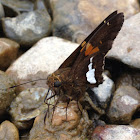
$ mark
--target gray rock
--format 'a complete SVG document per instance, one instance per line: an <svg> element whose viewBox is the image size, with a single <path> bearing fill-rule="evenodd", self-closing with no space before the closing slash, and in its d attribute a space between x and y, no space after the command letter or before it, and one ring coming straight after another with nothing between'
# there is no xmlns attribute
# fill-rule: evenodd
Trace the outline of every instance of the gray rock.
<svg viewBox="0 0 140 140"><path fill-rule="evenodd" d="M6 6L19 12L28 12L33 10L33 3L31 1L27 1L15 0L1 0L1 3Z"/></svg>
<svg viewBox="0 0 140 140"><path fill-rule="evenodd" d="M121 86L115 91L113 99L111 102L111 104L108 110L107 115L110 121L113 123L125 124L130 123L131 120L134 113L136 113L136 111L140 106L140 95L136 89L137 88L135 88L131 86Z"/></svg>
<svg viewBox="0 0 140 140"><path fill-rule="evenodd" d="M51 30L51 21L50 17L47 12L46 10L38 10L27 13L24 13L20 15L15 18L3 18L2 21L3 28L4 32L7 37L12 39L16 41L22 45L26 46L30 46L36 42L43 37L49 35Z"/></svg>
<svg viewBox="0 0 140 140"><path fill-rule="evenodd" d="M117 89L118 87L124 85L122 86L126 85L124 86L130 86L130 85L134 87L140 92L140 72L138 71L134 71L132 72L128 72L123 74L117 79L116 84Z"/></svg>
<svg viewBox="0 0 140 140"><path fill-rule="evenodd" d="M140 38L139 40L140 32L140 13L138 13L138 14L126 20L125 21L121 30L119 34L115 40L112 48L106 57L116 59L132 67L139 68L140 68Z"/></svg>
<svg viewBox="0 0 140 140"><path fill-rule="evenodd" d="M91 108L98 114L91 114L94 115L94 118L98 119L101 115L105 114L105 110L100 107L99 106L99 105L96 100L94 95L93 92L89 91L87 92L89 93L85 92L84 98L84 102L85 102L89 103L85 106L88 108ZM89 106L90 104L90 107Z"/></svg>
<svg viewBox="0 0 140 140"><path fill-rule="evenodd" d="M8 88L15 85L14 81L7 76L4 72L0 71L0 115L4 113L5 113L6 109L10 106L10 104L15 97L16 97L15 90L14 88L10 88L10 89Z"/></svg>
<svg viewBox="0 0 140 140"><path fill-rule="evenodd" d="M4 18L4 10L2 4L0 2L0 20L3 16Z"/></svg>
<svg viewBox="0 0 140 140"><path fill-rule="evenodd" d="M117 9L118 11L122 11L125 13L125 17L129 17L133 15L138 12L139 12L139 5L137 1L138 0L116 0L118 1L106 0L95 1L93 0L80 0L74 1L64 0L58 1L60 0L51 0L50 3L53 15L53 35L67 39L73 41L80 43L81 43L86 36L94 29L95 29L100 22L111 13Z"/></svg>
<svg viewBox="0 0 140 140"><path fill-rule="evenodd" d="M34 10L38 10L36 9L41 10L46 9L47 11L45 4L46 3L42 0L36 0L34 6Z"/></svg>
<svg viewBox="0 0 140 140"><path fill-rule="evenodd" d="M140 129L137 128L137 129L131 126L127 125L106 125L104 126L100 126L96 127L96 128L93 132L93 134L91 140L100 140L98 139L107 140L139 140L140 136Z"/></svg>
<svg viewBox="0 0 140 140"><path fill-rule="evenodd" d="M18 10L13 8L13 7L6 6L8 5L3 4L4 11L5 13L5 17L15 17L19 15L20 13L21 12L17 11Z"/></svg>
<svg viewBox="0 0 140 140"><path fill-rule="evenodd" d="M35 46L30 49L12 64L6 72L7 73L10 75L14 75L19 79L19 83L21 83L32 80L37 79L43 78L44 79L46 78L47 80L47 76L57 70L58 68L63 62L78 46L78 44L62 39L55 37L48 37L39 41ZM46 80L42 81L42 82L39 86L38 84L39 81L36 82L36 84L25 85L23 86L32 87L38 87L38 86L46 87Z"/></svg>
<svg viewBox="0 0 140 140"><path fill-rule="evenodd" d="M103 73L104 82L97 87L90 89L95 93L95 97L96 96L98 100L100 105L101 105L101 107L105 109L107 107L108 101L109 101L111 96L114 91L114 83L108 76Z"/></svg>
<svg viewBox="0 0 140 140"><path fill-rule="evenodd" d="M32 119L39 115L40 113L41 112L45 110L43 109L47 110L47 106L48 105L44 104L44 100L48 90L44 88L30 88L32 89L28 89L21 92L19 94L12 102L10 106L10 108L9 112L12 117L12 119L13 123L18 127L16 128L22 129L26 129L30 128L33 122Z"/></svg>
<svg viewBox="0 0 140 140"><path fill-rule="evenodd" d="M19 48L19 44L14 41L11 40L6 38L0 38L0 69L3 70L4 70L10 66L10 65L17 57L18 50Z"/></svg>

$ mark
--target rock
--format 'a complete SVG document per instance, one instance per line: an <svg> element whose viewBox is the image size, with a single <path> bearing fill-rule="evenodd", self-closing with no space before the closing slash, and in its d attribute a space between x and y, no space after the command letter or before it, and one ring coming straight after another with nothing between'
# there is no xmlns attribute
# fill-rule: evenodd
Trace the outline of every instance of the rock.
<svg viewBox="0 0 140 140"><path fill-rule="evenodd" d="M29 140L29 132L28 131L20 135L20 140Z"/></svg>
<svg viewBox="0 0 140 140"><path fill-rule="evenodd" d="M0 22L2 17L3 18L5 16L4 9L1 3L0 4ZM2 25L0 23L0 37L4 35L3 34Z"/></svg>
<svg viewBox="0 0 140 140"><path fill-rule="evenodd" d="M109 101L111 96L114 91L114 83L108 76L103 73L104 82L97 87L91 89L94 93L96 97L97 101L98 99L99 104L102 108L106 109L108 102Z"/></svg>
<svg viewBox="0 0 140 140"><path fill-rule="evenodd" d="M27 129L31 127L33 123L33 119L40 114L41 111L45 109L47 110L47 106L48 105L44 104L44 100L48 90L44 88L30 88L32 89L28 89L21 92L19 94L12 103L11 103L9 112L12 117L12 120L14 124L15 124L18 129Z"/></svg>
<svg viewBox="0 0 140 140"><path fill-rule="evenodd" d="M86 106L83 104L86 108L88 110L92 110L90 109L95 110L93 111L97 113L96 116L95 118L94 115L91 111L90 114L92 117L93 115L93 118L99 119L100 116L104 114L105 114L105 110L100 107L96 99L94 93L93 95L93 91L89 90L86 92L85 91L84 100L85 104L86 102Z"/></svg>
<svg viewBox="0 0 140 140"><path fill-rule="evenodd" d="M3 16L4 18L4 10L2 4L0 2L0 20Z"/></svg>
<svg viewBox="0 0 140 140"><path fill-rule="evenodd" d="M57 104L57 106L54 111L54 113L52 116L52 110L50 110L49 114L51 115L45 119L45 123L44 120L44 114L39 115L35 120L34 123L33 127L30 132L30 135L29 140L36 140L40 139L42 140L46 140L46 138L49 140L57 140L55 139L64 140L62 139L69 140L78 140L85 139L87 135L88 128L91 127L91 122L88 118L87 114L83 110L83 114L81 117L81 112L80 112L78 107L77 106L77 102L73 101L71 101L67 109L67 118L66 115L66 103L61 103ZM53 115L53 119L52 117Z"/></svg>
<svg viewBox="0 0 140 140"><path fill-rule="evenodd" d="M17 58L18 48L19 50L19 44L14 41L11 40L6 38L0 38L0 69L3 70L4 70L9 67L12 62Z"/></svg>
<svg viewBox="0 0 140 140"><path fill-rule="evenodd" d="M46 10L35 10L37 11L32 11L28 13L24 13L14 18L3 18L2 20L2 24L4 32L7 37L16 41L20 44L24 46L30 46L37 42L40 39L44 37L49 35L50 34L51 26L51 21L50 17L47 12Z"/></svg>
<svg viewBox="0 0 140 140"><path fill-rule="evenodd" d="M15 126L15 125L8 121L5 121L1 123L0 128L0 140L19 140L19 134L18 130Z"/></svg>
<svg viewBox="0 0 140 140"><path fill-rule="evenodd" d="M136 128L140 129L140 118L139 118L135 120L130 123L130 125L134 127L135 128Z"/></svg>
<svg viewBox="0 0 140 140"><path fill-rule="evenodd" d="M18 11L15 9L4 4L3 3L3 7L5 12L5 17L15 17L19 15L20 14L19 11Z"/></svg>
<svg viewBox="0 0 140 140"><path fill-rule="evenodd" d="M104 114L105 114L105 110L108 106L108 104L110 100L111 96L114 91L114 82L109 78L110 74L109 71L103 71L105 72L101 75L103 75L103 79L104 79L103 83L101 84L97 87L88 89L86 93L85 94L84 100L86 103L88 107L86 107L89 111L89 108L93 108L91 109L99 115L97 115L98 117L96 117L94 118L99 119L99 117L100 116ZM90 115L92 115L91 112Z"/></svg>
<svg viewBox="0 0 140 140"><path fill-rule="evenodd" d="M33 10L33 3L31 1L27 1L13 0L1 0L1 3L7 7L9 7L11 9L15 10L19 13L22 12L20 13L24 12L28 12Z"/></svg>
<svg viewBox="0 0 140 140"><path fill-rule="evenodd" d="M5 72L8 73L10 75L16 75L14 76L18 78L19 83L23 83L25 81L30 81L36 79L41 79L39 78L47 79L47 76L57 70L58 68L65 59L78 47L78 44L74 43L55 37L48 37L41 40L33 47L24 54L16 61L12 64L12 66ZM46 87L46 80L42 80L42 84L41 82L40 85L38 80L35 85L35 82L34 85L29 84L29 86L26 83L25 87L40 87L38 86L45 87Z"/></svg>
<svg viewBox="0 0 140 140"><path fill-rule="evenodd" d="M41 10L42 10L46 9L47 11L45 4L46 3L42 0L36 0L34 6L34 10L38 10L36 9Z"/></svg>
<svg viewBox="0 0 140 140"><path fill-rule="evenodd" d="M12 101L15 97L16 96L15 91L15 89L13 88L10 89L8 88L14 85L15 85L14 81L7 76L4 72L0 71L0 114L1 116L4 112L5 113L6 110L9 106Z"/></svg>
<svg viewBox="0 0 140 140"><path fill-rule="evenodd" d="M96 127L96 128L93 132L92 139L90 140L100 140L98 139L105 140L139 140L140 138L140 129L137 129L132 127L128 125L107 125L103 126L100 126Z"/></svg>
<svg viewBox="0 0 140 140"><path fill-rule="evenodd" d="M132 67L139 68L140 68L140 59L139 55L140 49L140 42L139 38L140 34L140 27L139 29L140 21L140 13L139 13L134 16L126 20L125 21L121 30L119 34L115 40L112 48L109 52L107 56L109 58L117 59L118 60Z"/></svg>
<svg viewBox="0 0 140 140"><path fill-rule="evenodd" d="M116 87L118 87L122 85L129 86L130 85L134 87L140 92L140 72L138 71L135 71L131 72L127 72L120 76L117 81L116 83Z"/></svg>
<svg viewBox="0 0 140 140"><path fill-rule="evenodd" d="M113 99L111 102L111 104L107 113L107 115L109 119L111 122L112 123L126 124L130 123L132 117L135 112L136 114L136 110L140 107L140 95L136 89L137 88L135 88L131 86L121 86L115 91Z"/></svg>
<svg viewBox="0 0 140 140"><path fill-rule="evenodd" d="M137 1L138 0L120 0L116 1L108 0L102 0L98 1L90 0L79 0L75 1L63 0L60 1L56 0L51 0L50 3L53 15L53 35L56 36L60 37L73 41L80 43L84 40L86 36L94 30L101 21L111 13L117 9L118 11L122 11L125 13L125 17L127 17L127 18L139 12L139 5Z"/></svg>

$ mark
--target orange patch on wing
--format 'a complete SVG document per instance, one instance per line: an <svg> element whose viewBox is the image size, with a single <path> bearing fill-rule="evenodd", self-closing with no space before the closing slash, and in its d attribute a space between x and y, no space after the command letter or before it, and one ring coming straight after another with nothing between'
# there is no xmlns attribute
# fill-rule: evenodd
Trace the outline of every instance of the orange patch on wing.
<svg viewBox="0 0 140 140"><path fill-rule="evenodd" d="M79 51L82 52L85 47L84 47Z"/></svg>
<svg viewBox="0 0 140 140"><path fill-rule="evenodd" d="M87 43L88 44L84 46L80 51L81 53L85 47L86 46L85 56L90 55L99 51L99 48L97 47L94 48L92 45L93 44Z"/></svg>
<svg viewBox="0 0 140 140"><path fill-rule="evenodd" d="M86 41L84 41L81 45L82 49L79 51L82 52L85 47Z"/></svg>
<svg viewBox="0 0 140 140"><path fill-rule="evenodd" d="M97 47L93 49L89 54L90 55L99 51L99 48Z"/></svg>
<svg viewBox="0 0 140 140"><path fill-rule="evenodd" d="M86 41L83 41L81 45L81 47L85 47L84 46L86 43Z"/></svg>
<svg viewBox="0 0 140 140"><path fill-rule="evenodd" d="M92 46L89 42L86 46L86 51L89 47L93 47Z"/></svg>
<svg viewBox="0 0 140 140"><path fill-rule="evenodd" d="M87 44L85 54L85 56L89 55L89 53L93 50L93 46L91 44Z"/></svg>

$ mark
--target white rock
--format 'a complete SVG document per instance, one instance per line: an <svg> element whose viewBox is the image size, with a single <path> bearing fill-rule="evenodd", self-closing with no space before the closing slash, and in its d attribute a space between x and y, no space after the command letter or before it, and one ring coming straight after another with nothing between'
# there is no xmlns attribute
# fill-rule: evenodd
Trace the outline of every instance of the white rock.
<svg viewBox="0 0 140 140"><path fill-rule="evenodd" d="M37 74L37 72L41 71L46 73L46 75L53 73L54 71L58 69L58 68L63 62L78 46L78 44L55 37L47 37L41 40L37 43L29 50L13 63L11 67L10 66L6 73L16 72L18 80L19 79L25 79L29 76L27 75L33 75Z"/></svg>
<svg viewBox="0 0 140 140"><path fill-rule="evenodd" d="M95 94L99 101L105 103L103 102L107 102L110 97L112 93L114 88L113 89L114 85L114 82L108 77L103 73L104 82L97 87L93 88L92 87L92 92L93 90Z"/></svg>
<svg viewBox="0 0 140 140"><path fill-rule="evenodd" d="M134 16L126 20L125 21L121 30L119 34L115 40L112 48L109 52L107 56L109 58L114 58L119 60L128 65L133 67L140 68L140 13L139 13Z"/></svg>

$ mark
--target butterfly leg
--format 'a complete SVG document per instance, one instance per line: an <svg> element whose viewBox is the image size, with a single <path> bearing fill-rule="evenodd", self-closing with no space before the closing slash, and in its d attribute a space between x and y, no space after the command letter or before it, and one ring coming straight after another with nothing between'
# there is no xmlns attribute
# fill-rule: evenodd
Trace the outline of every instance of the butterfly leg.
<svg viewBox="0 0 140 140"><path fill-rule="evenodd" d="M49 115L50 105L53 105L48 102L51 98L52 98L56 96L56 94L52 95L52 91L50 90L49 88L46 96L44 100L44 103L48 105L48 106L44 119L44 124L47 116L49 119ZM51 91L51 95L49 98L47 98L50 92Z"/></svg>
<svg viewBox="0 0 140 140"><path fill-rule="evenodd" d="M46 102L46 100L50 91L50 88L49 88L45 98L44 101L45 104Z"/></svg>
<svg viewBox="0 0 140 140"><path fill-rule="evenodd" d="M55 109L59 101L60 96L59 95L58 93L58 98L56 102L53 106L52 116L51 121L52 122L53 117ZM55 99L55 96L54 97Z"/></svg>
<svg viewBox="0 0 140 140"><path fill-rule="evenodd" d="M44 123L45 125L45 121L48 116L49 118L49 104L47 104L48 106L48 108L45 114L44 119Z"/></svg>

